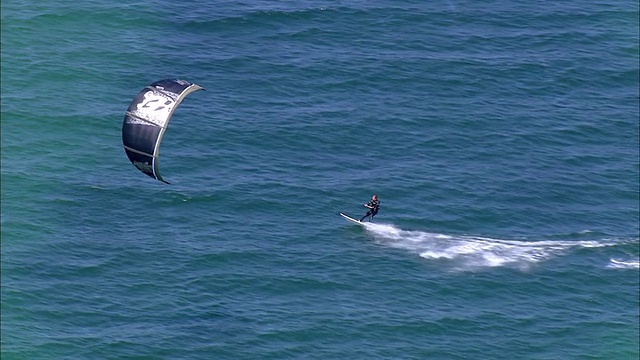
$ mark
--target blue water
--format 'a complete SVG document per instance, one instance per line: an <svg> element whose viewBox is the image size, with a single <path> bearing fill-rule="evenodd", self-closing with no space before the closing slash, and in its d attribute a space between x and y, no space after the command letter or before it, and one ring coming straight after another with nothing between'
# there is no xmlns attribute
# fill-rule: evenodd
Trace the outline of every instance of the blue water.
<svg viewBox="0 0 640 360"><path fill-rule="evenodd" d="M2 197L2 359L638 359L639 349L639 47L637 2L610 0L594 2L448 1L220 2L125 1L113 4L91 0L34 2L11 0L2 1L1 141ZM171 186L148 178L130 164L121 146L121 125L127 106L142 87L163 78L183 78L208 89L188 96L174 115L161 147L160 170ZM363 227L346 222L338 212L359 216L367 210L362 206L376 192L383 204L374 222Z"/></svg>

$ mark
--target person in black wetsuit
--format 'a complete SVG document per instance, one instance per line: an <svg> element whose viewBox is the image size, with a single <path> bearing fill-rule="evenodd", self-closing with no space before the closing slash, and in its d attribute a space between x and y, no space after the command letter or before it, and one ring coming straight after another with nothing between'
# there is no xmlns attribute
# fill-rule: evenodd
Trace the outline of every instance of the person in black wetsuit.
<svg viewBox="0 0 640 360"><path fill-rule="evenodd" d="M366 204L362 204L369 209L367 213L360 219L361 223L366 217L370 217L370 221L372 221L373 217L378 213L380 202L378 199L377 195L373 194L372 199Z"/></svg>

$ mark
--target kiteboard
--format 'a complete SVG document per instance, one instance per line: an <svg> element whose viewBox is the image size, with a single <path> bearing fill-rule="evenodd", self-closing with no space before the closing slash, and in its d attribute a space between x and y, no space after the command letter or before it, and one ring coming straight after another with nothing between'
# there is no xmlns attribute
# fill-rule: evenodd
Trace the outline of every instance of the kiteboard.
<svg viewBox="0 0 640 360"><path fill-rule="evenodd" d="M351 222L355 223L359 225L364 226L364 223L356 219L352 218L349 216L343 213L340 213L341 216L347 220Z"/></svg>

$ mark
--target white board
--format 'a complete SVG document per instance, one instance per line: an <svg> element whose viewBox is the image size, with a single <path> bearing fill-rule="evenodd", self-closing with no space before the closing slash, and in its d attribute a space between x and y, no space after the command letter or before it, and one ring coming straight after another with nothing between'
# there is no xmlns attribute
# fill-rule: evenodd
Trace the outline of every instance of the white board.
<svg viewBox="0 0 640 360"><path fill-rule="evenodd" d="M359 225L363 225L365 224L356 219L352 218L349 216L343 213L340 213L341 216L347 220L351 222L355 223Z"/></svg>

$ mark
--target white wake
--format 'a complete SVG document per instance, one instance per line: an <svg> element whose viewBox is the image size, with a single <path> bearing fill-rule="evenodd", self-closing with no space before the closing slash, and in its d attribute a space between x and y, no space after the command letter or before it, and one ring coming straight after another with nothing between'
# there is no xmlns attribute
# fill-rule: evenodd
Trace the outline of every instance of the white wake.
<svg viewBox="0 0 640 360"><path fill-rule="evenodd" d="M456 268L469 270L480 267L492 267L507 266L525 270L530 268L536 264L553 258L566 253L572 249L581 248L595 248L616 245L612 242L596 241L550 241L504 240L470 236L454 236L417 231L406 231L389 224L366 223L365 228L371 234L379 244L396 248L407 250L424 258L446 261Z"/></svg>

